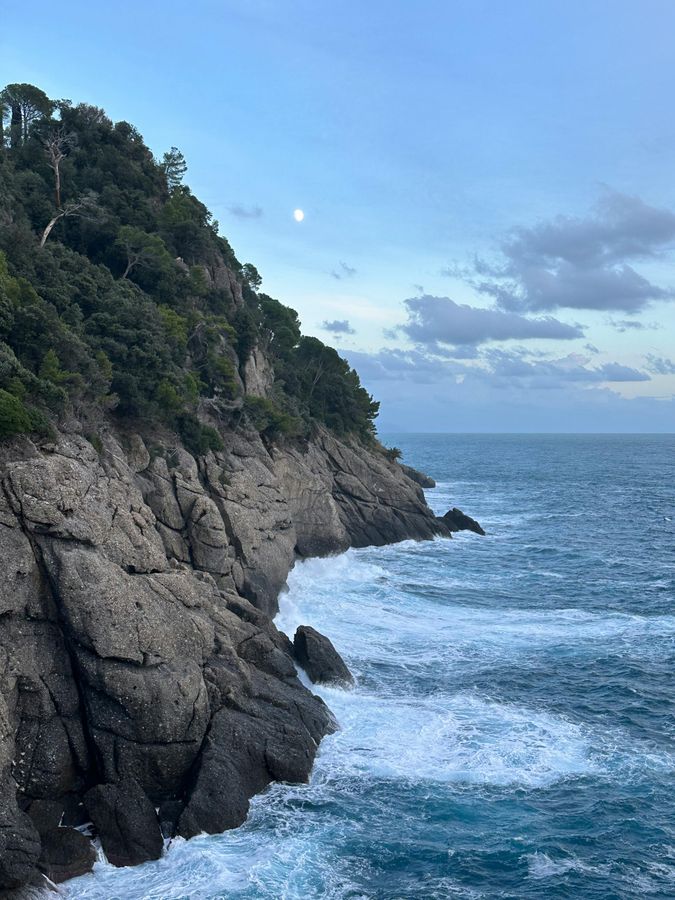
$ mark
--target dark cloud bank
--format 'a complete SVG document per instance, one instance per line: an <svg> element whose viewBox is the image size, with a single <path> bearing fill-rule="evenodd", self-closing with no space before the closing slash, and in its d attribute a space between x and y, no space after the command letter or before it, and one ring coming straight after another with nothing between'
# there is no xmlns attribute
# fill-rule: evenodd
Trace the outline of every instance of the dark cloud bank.
<svg viewBox="0 0 675 900"><path fill-rule="evenodd" d="M520 340L533 338L567 340L583 337L583 331L580 326L566 324L551 316L531 318L515 312L498 309L485 309L457 303L448 297L424 295L404 301L409 316L407 323L394 330L403 333L413 342L429 347L444 345L457 348L473 347L491 341Z"/></svg>

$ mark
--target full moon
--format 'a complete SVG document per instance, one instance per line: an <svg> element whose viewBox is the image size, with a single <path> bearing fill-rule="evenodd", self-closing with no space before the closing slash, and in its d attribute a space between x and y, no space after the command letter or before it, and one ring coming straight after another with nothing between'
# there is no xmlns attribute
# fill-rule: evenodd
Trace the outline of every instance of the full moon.
<svg viewBox="0 0 675 900"><path fill-rule="evenodd" d="M293 216L296 222L302 222L305 216L304 211L301 209L295 209L293 213Z"/></svg>

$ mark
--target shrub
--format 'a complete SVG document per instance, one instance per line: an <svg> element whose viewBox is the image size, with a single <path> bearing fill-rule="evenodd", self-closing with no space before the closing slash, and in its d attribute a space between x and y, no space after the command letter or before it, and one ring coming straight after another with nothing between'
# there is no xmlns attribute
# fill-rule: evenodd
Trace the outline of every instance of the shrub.
<svg viewBox="0 0 675 900"><path fill-rule="evenodd" d="M301 424L299 420L282 410L267 398L259 396L249 396L245 399L243 408L249 420L260 434L270 439L274 439L282 435L291 436L299 433Z"/></svg>
<svg viewBox="0 0 675 900"><path fill-rule="evenodd" d="M33 433L48 434L51 429L49 422L43 414L35 408L24 404L22 400L7 391L0 389L0 439L5 439L15 435Z"/></svg>
<svg viewBox="0 0 675 900"><path fill-rule="evenodd" d="M219 433L212 426L203 425L193 414L183 414L177 419L178 430L185 447L195 455L203 455L211 451L219 451L223 449L223 442Z"/></svg>

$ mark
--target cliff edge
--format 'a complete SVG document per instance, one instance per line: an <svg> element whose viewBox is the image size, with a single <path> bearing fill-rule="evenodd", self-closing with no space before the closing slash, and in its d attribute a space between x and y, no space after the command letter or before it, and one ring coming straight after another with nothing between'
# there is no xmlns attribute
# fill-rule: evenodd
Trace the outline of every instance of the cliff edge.
<svg viewBox="0 0 675 900"><path fill-rule="evenodd" d="M421 489L393 462L356 444L338 440L323 428L305 447L268 448L253 430L224 433L224 450L196 457L179 445L161 453L137 432L122 432L110 426L97 449L80 434L60 431L54 440L38 444L24 438L3 446L0 468L0 551L4 562L0 596L0 886L10 887L30 882L42 871L58 879L80 873L82 847L65 839L73 827L91 820L110 861L130 865L160 855L163 836L216 832L239 825L246 817L249 798L273 780L306 781L321 737L335 727L330 711L298 681L291 642L272 623L279 592L296 557L339 552L349 547L448 533L424 503Z"/></svg>
<svg viewBox="0 0 675 900"><path fill-rule="evenodd" d="M97 106L50 98L36 86L16 82L0 91L0 176L0 646L0 891L48 878L57 882L89 870L95 857L88 836L76 829L86 824L116 866L159 857L165 837L222 831L244 821L250 798L273 780L306 781L321 737L336 726L328 708L297 679L293 645L273 624L278 595L295 560L361 546L450 534L450 523L437 519L425 504L420 473L403 469L377 441L374 423L379 406L335 349L302 332L297 312L261 291L262 278L252 263L241 264L206 206L183 183L187 162L175 146L157 160L132 124L113 121ZM331 643L312 633L309 651L346 680Z"/></svg>

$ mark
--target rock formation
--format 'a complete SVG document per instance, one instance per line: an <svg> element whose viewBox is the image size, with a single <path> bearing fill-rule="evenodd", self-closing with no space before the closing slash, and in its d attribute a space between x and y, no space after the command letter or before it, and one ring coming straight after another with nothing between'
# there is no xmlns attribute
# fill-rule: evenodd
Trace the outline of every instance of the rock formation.
<svg viewBox="0 0 675 900"><path fill-rule="evenodd" d="M485 532L481 525L474 519L464 513L459 509L455 507L448 511L440 520L446 525L450 532L455 532L463 530L468 530L480 535L484 536Z"/></svg>
<svg viewBox="0 0 675 900"><path fill-rule="evenodd" d="M296 661L307 673L313 683L340 685L344 686L353 684L354 679L344 661L328 638L309 626L300 626L296 631L294 638L294 650Z"/></svg>
<svg viewBox="0 0 675 900"><path fill-rule="evenodd" d="M433 478L406 464L401 464L401 467L407 476L423 488L432 488L436 487L436 482Z"/></svg>
<svg viewBox="0 0 675 900"><path fill-rule="evenodd" d="M41 444L23 438L0 445L0 549L3 566L0 599L0 888L29 883L40 869L55 880L85 871L94 859L72 826L91 820L111 863L122 865L157 857L162 850L162 833L188 836L238 826L247 814L249 798L273 780L302 781L308 777L320 739L336 725L327 707L298 681L291 642L272 623L279 592L296 557L340 552L346 548L449 533L424 503L422 491L396 463L320 429L307 446L267 447L253 431L233 430L224 434L224 451L196 458L180 446L160 447L155 436L120 431L108 425L98 450L74 427Z"/></svg>

